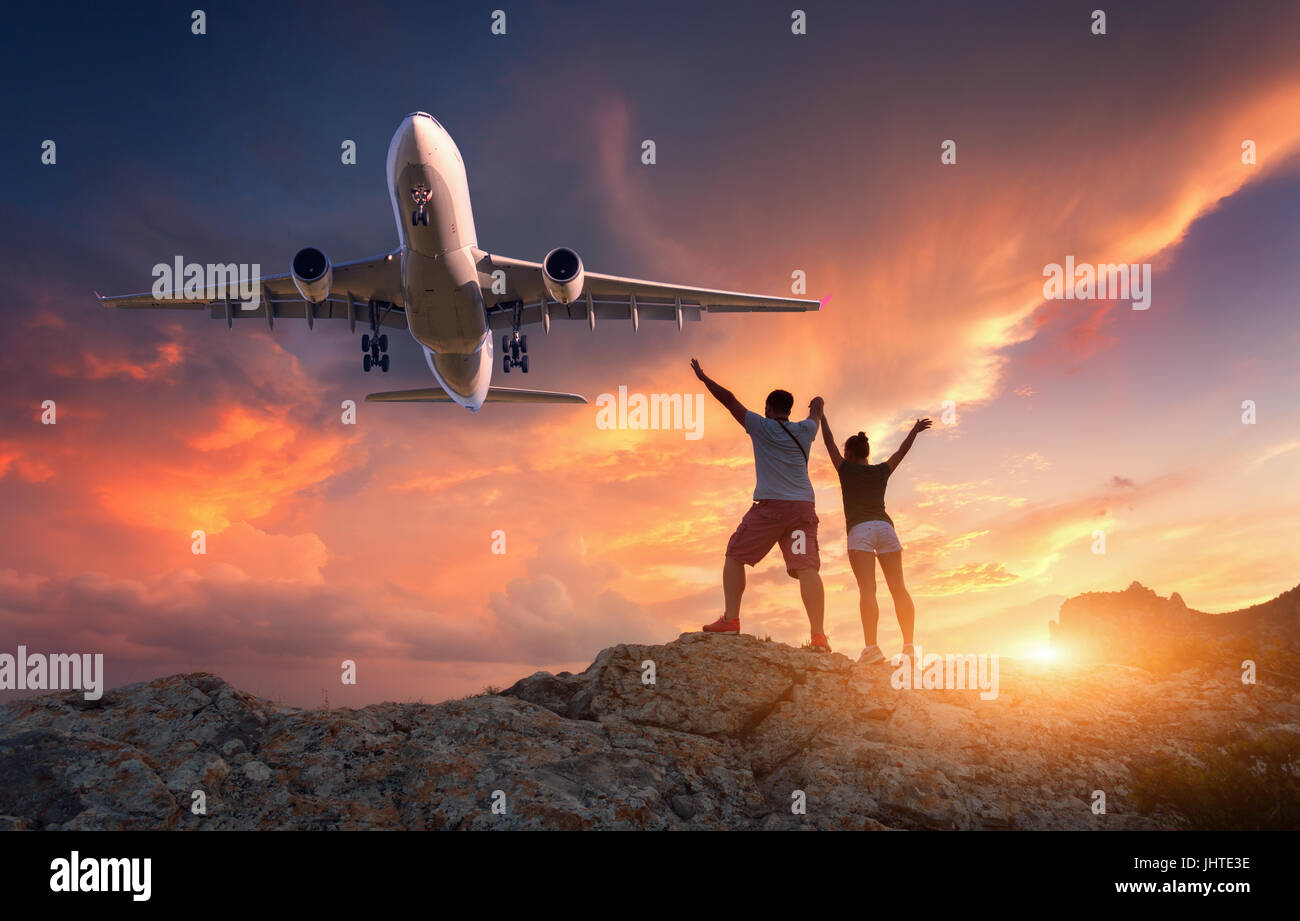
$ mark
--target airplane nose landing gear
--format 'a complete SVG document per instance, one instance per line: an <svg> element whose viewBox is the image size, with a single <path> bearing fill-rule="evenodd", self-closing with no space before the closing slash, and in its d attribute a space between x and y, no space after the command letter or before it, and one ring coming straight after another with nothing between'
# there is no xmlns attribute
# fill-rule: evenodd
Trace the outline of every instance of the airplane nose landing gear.
<svg viewBox="0 0 1300 921"><path fill-rule="evenodd" d="M503 335L502 341L503 359L503 371L508 374L511 369L517 367L521 369L523 373L528 373L529 367L529 361L527 353L527 337L516 331L511 335Z"/></svg>
<svg viewBox="0 0 1300 921"><path fill-rule="evenodd" d="M416 208L412 213L412 226L423 225L428 226L428 216L426 207L431 198L431 189L423 183L418 183L411 189L411 196Z"/></svg>
<svg viewBox="0 0 1300 921"><path fill-rule="evenodd" d="M371 303L369 311L371 333L363 335L361 342L363 354L363 372L370 372L373 367L379 367L383 373L389 372L390 360L387 354L388 340L387 335L379 332L380 326L380 319L376 305Z"/></svg>
<svg viewBox="0 0 1300 921"><path fill-rule="evenodd" d="M529 370L529 360L527 354L527 335L521 335L520 330L522 314L522 303L516 303L514 308L513 331L511 335L503 335L502 340L503 362L503 372L508 374L513 367L518 367L525 375Z"/></svg>

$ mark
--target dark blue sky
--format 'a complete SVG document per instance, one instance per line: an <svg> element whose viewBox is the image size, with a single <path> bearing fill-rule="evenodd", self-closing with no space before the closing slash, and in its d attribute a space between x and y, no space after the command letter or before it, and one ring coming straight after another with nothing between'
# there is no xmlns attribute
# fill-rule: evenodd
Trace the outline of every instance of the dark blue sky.
<svg viewBox="0 0 1300 921"><path fill-rule="evenodd" d="M489 33L491 3L206 3L207 35L190 34L191 5L142 3L107 6L54 2L10 10L4 42L5 123L13 141L0 148L11 237L24 263L69 246L107 289L138 288L138 247L221 248L230 258L286 261L306 241L355 256L389 248L393 235L383 196L383 155L395 124L412 109L430 110L448 127L466 155L482 245L501 251L541 255L561 232L600 264L636 262L634 253L618 250L591 217L590 153L565 151L591 142L577 118L611 90L632 102L636 132L658 140L662 181L687 181L705 170L726 183L725 167L762 143L775 183L787 185L812 148L832 170L855 170L869 150L872 171L888 171L893 159L913 157L907 126L940 122L953 137L980 131L989 138L991 155L1014 151L1027 121L1058 132L1080 94L1111 91L1107 108L1118 120L1144 117L1149 97L1173 80L1160 44L1211 53L1194 72L1176 75L1190 91L1220 66L1249 70L1253 62L1215 48L1211 3L1149 4L1114 16L1110 61L1081 84L1078 72L1096 60L1079 4L808 4L809 34L795 44L789 40L789 2L627 4L559 2L509 4L505 37ZM60 144L57 173L41 170L38 143L48 136ZM870 222L888 213L870 199L853 201L855 219ZM350 169L339 165L339 143L356 139L361 161ZM772 188L769 220L780 219L789 192Z"/></svg>

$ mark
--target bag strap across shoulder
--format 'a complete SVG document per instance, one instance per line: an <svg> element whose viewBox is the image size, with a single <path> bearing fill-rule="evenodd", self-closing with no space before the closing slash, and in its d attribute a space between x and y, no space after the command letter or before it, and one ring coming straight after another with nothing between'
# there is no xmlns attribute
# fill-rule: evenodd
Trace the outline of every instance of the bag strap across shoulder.
<svg viewBox="0 0 1300 921"><path fill-rule="evenodd" d="M789 436L794 441L805 461L806 464L809 459L808 453L804 448L802 444L790 429L788 428L783 420L777 419L778 422Z"/></svg>

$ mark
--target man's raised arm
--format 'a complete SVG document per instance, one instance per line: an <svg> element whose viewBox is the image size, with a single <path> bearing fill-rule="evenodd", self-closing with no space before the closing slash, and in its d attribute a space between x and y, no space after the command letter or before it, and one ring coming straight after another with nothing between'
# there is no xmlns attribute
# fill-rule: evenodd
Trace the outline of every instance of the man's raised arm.
<svg viewBox="0 0 1300 921"><path fill-rule="evenodd" d="M810 404L810 417L819 422L827 452L837 472L843 463L843 459L836 445L824 412L824 400L820 397L816 397Z"/></svg>
<svg viewBox="0 0 1300 921"><path fill-rule="evenodd" d="M692 358L691 366L698 379L703 382L711 394L730 412L737 422L744 426L747 410L731 392L714 381L704 372L696 359Z"/></svg>

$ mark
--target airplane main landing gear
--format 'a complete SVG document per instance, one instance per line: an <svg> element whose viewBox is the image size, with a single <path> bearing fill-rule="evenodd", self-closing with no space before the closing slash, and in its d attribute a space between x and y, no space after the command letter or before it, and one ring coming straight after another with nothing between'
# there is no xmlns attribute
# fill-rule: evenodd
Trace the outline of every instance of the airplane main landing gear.
<svg viewBox="0 0 1300 921"><path fill-rule="evenodd" d="M363 372L370 372L375 366L385 373L389 372L390 362L389 357L386 353L388 346L388 338L386 334L380 333L380 319L377 307L372 303L369 309L369 313L371 333L363 335L361 342L363 354Z"/></svg>
<svg viewBox="0 0 1300 921"><path fill-rule="evenodd" d="M509 373L512 368L517 367L525 374L529 372L529 360L527 354L527 335L521 335L520 330L522 315L522 303L516 302L514 307L513 330L512 334L502 336L503 368L504 373Z"/></svg>

